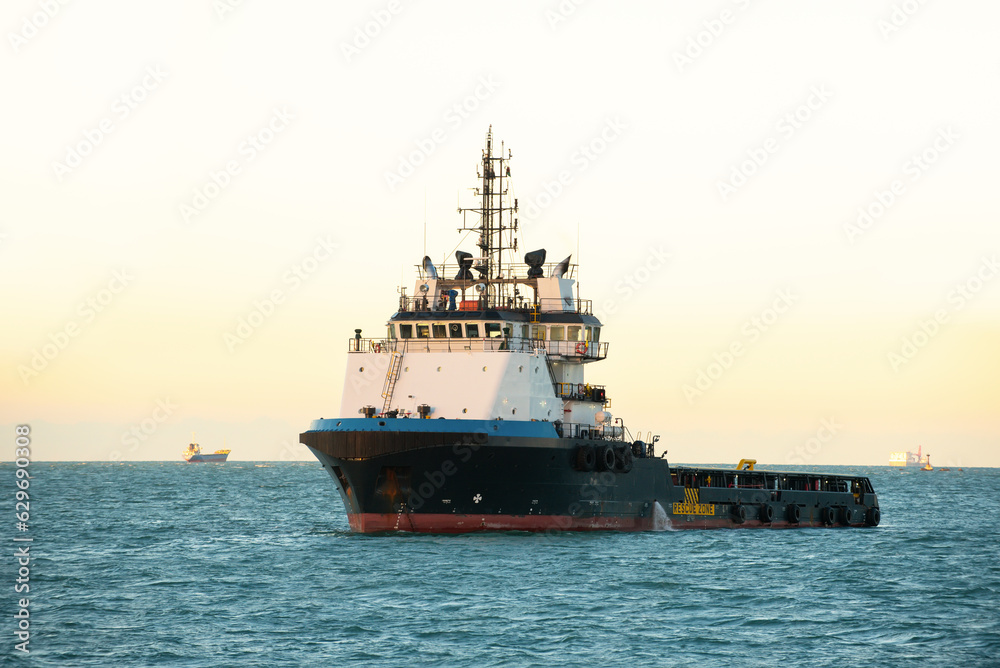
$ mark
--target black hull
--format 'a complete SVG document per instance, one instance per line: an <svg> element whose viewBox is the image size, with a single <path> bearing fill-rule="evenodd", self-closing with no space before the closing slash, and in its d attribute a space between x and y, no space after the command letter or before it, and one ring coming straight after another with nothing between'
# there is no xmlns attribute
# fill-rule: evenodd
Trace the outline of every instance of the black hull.
<svg viewBox="0 0 1000 668"><path fill-rule="evenodd" d="M615 530L636 531L675 528L859 526L878 524L878 502L866 478L820 474L755 472L670 466L665 459L634 455L627 467L620 456L611 470L584 470L592 461L580 458L579 448L617 447L619 454L627 444L533 436L493 436L481 432L317 431L302 433L302 442L309 446L338 486L354 532L409 531L441 533L492 530ZM646 455L640 447L633 452Z"/></svg>

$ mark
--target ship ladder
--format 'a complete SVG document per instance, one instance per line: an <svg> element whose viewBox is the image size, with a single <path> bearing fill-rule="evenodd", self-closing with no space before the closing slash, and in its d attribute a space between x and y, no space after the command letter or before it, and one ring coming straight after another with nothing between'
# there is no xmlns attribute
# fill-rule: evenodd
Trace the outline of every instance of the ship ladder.
<svg viewBox="0 0 1000 668"><path fill-rule="evenodd" d="M381 396L384 398L382 414L386 413L389 409L395 385L398 379L399 371L403 354L398 351L393 351L390 358L390 362Z"/></svg>
<svg viewBox="0 0 1000 668"><path fill-rule="evenodd" d="M399 530L399 526L401 517L405 514L409 523L411 531L416 532L416 528L410 515L409 511L405 502L401 502L399 511L397 515L394 530Z"/></svg>

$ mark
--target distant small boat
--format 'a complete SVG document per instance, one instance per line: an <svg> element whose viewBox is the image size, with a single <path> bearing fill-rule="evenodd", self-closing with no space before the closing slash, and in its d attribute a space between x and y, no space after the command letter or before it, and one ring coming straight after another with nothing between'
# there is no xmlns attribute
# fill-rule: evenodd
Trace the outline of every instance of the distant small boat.
<svg viewBox="0 0 1000 668"><path fill-rule="evenodd" d="M189 463L221 462L225 462L228 456L231 451L228 449L218 450L211 454L202 454L200 445L195 442L191 442L183 453L183 458Z"/></svg>

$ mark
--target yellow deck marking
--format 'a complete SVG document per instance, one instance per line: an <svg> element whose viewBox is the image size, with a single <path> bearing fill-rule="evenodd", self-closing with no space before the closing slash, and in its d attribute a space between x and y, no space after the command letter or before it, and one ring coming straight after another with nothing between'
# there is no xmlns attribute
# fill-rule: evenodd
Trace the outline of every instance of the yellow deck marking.
<svg viewBox="0 0 1000 668"><path fill-rule="evenodd" d="M674 503L672 511L674 515L694 515L713 516L715 513L715 504L703 504L699 502L699 490L695 488L685 488L685 502L681 503Z"/></svg>

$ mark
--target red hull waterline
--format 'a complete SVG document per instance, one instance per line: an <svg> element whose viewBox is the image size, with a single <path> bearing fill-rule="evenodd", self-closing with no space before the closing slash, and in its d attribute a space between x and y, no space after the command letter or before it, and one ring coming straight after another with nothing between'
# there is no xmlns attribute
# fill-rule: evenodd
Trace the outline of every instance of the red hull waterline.
<svg viewBox="0 0 1000 668"><path fill-rule="evenodd" d="M404 532L429 533L465 533L481 531L641 531L689 529L742 528L784 529L826 526L820 522L802 521L794 524L786 521L775 521L767 524L753 519L740 524L728 518L698 519L693 522L678 518L656 521L651 517L593 517L579 518L563 515L491 515L415 514L402 512L390 514L368 513L347 514L352 531L359 533Z"/></svg>

